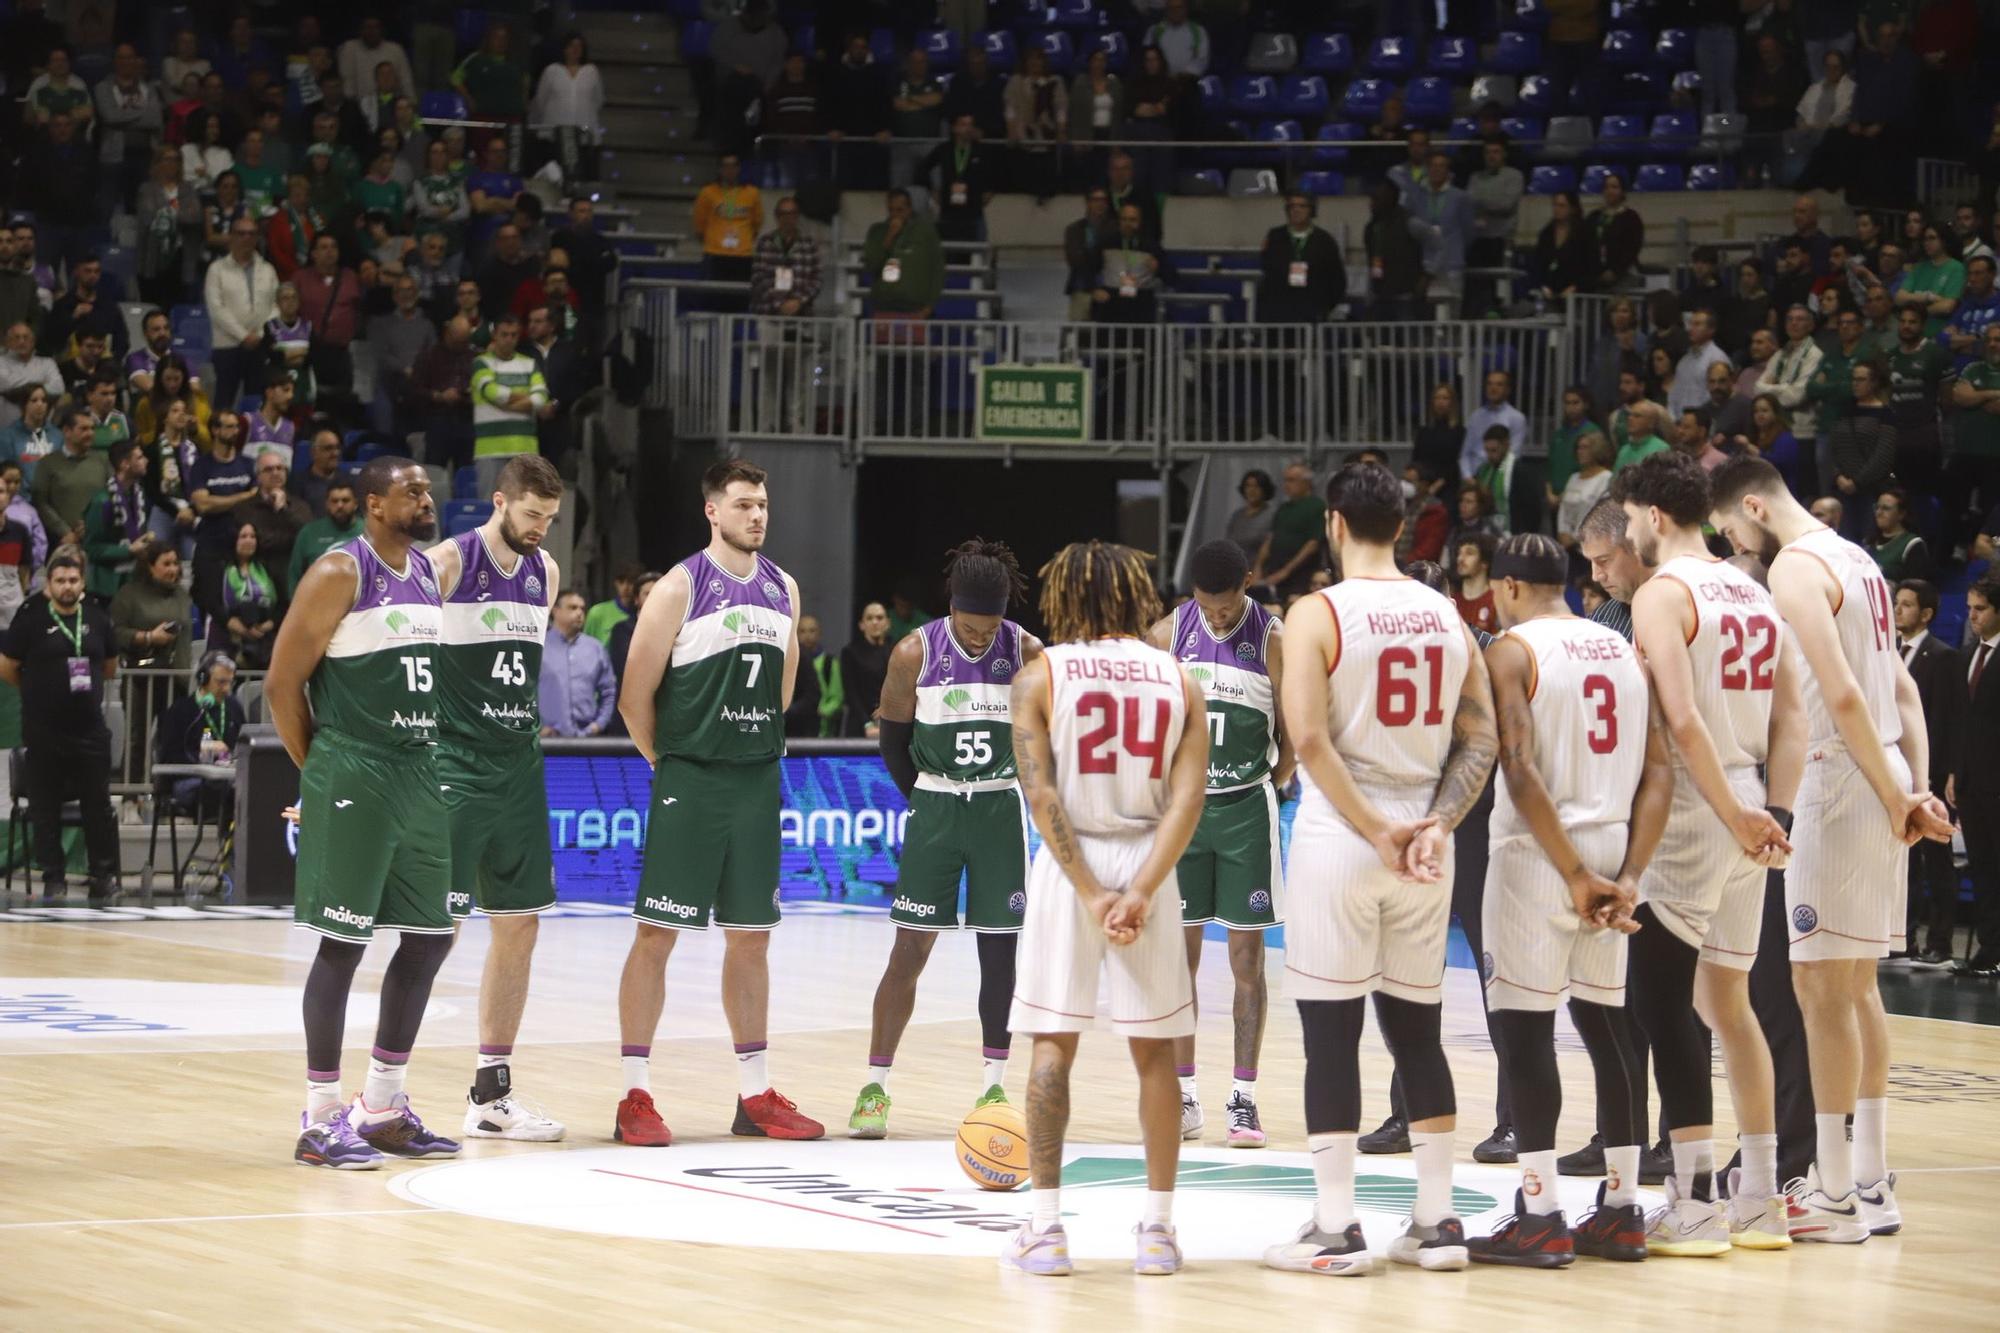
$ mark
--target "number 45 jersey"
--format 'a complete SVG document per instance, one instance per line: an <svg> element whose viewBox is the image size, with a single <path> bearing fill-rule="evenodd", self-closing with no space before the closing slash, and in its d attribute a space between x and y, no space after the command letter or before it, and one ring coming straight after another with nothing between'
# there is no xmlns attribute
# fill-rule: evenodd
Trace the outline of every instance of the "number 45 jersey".
<svg viewBox="0 0 2000 1333"><path fill-rule="evenodd" d="M1020 669L1023 631L1015 622L1003 620L987 650L976 658L965 653L954 637L949 616L928 622L912 632L922 639L924 655L916 686L916 705L911 747L921 788L950 791L1007 787L1015 782L1017 771L1012 739L1010 691Z"/></svg>
<svg viewBox="0 0 2000 1333"><path fill-rule="evenodd" d="M450 596L444 600L440 723L442 738L449 744L491 747L522 743L539 735L538 685L543 648L549 617L546 561L539 551L520 557L512 574L503 573L477 529L451 538L459 552L461 574Z"/></svg>

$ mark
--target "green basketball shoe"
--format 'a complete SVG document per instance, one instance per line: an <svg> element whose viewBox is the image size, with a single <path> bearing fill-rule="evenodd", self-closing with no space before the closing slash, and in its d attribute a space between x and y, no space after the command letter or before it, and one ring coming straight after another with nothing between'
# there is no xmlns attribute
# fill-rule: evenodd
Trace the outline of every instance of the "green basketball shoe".
<svg viewBox="0 0 2000 1333"><path fill-rule="evenodd" d="M993 1104L1008 1104L1008 1099L1002 1086L996 1083L989 1088L976 1100L974 1110Z"/></svg>
<svg viewBox="0 0 2000 1333"><path fill-rule="evenodd" d="M857 1096L849 1123L849 1138L868 1140L885 1139L887 1131L887 1118L891 1100L880 1083L870 1083L863 1088Z"/></svg>

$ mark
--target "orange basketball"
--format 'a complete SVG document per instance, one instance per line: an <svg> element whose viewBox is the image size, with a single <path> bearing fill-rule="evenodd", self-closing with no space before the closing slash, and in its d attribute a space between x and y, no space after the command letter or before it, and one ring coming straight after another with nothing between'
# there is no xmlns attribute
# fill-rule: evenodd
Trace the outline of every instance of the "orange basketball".
<svg viewBox="0 0 2000 1333"><path fill-rule="evenodd" d="M954 1153L960 1167L973 1182L983 1189L999 1191L1012 1190L1029 1180L1029 1151L1027 1127L1023 1113L1013 1104L996 1103L975 1108L959 1126Z"/></svg>

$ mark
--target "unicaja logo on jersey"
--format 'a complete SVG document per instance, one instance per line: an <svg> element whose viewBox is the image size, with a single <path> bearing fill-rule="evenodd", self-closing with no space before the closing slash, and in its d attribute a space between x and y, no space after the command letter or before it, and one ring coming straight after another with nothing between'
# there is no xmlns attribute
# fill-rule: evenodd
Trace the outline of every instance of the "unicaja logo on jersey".
<svg viewBox="0 0 2000 1333"><path fill-rule="evenodd" d="M503 608L495 606L488 609L480 618L482 624L489 632L495 630L506 617L506 613ZM481 578L485 577L482 572Z"/></svg>
<svg viewBox="0 0 2000 1333"><path fill-rule="evenodd" d="M1213 679L1213 673L1210 668L1203 666L1189 666L1187 670L1189 675L1198 682L1205 685Z"/></svg>
<svg viewBox="0 0 2000 1333"><path fill-rule="evenodd" d="M893 910L920 917L931 917L937 914L937 905L921 903L899 894L892 903Z"/></svg>
<svg viewBox="0 0 2000 1333"><path fill-rule="evenodd" d="M680 904L659 898L646 898L643 905L648 910L676 917L684 920L693 918L698 915L700 908L691 904Z"/></svg>
<svg viewBox="0 0 2000 1333"><path fill-rule="evenodd" d="M385 618L384 623L391 632L399 633L411 623L407 615L400 611L392 611Z"/></svg>
<svg viewBox="0 0 2000 1333"><path fill-rule="evenodd" d="M942 701L947 708L953 711L963 710L971 702L971 694L962 688L949 690L943 697Z"/></svg>
<svg viewBox="0 0 2000 1333"><path fill-rule="evenodd" d="M328 921L365 930L372 928L375 917L356 913L344 906L328 906L322 908L322 918Z"/></svg>

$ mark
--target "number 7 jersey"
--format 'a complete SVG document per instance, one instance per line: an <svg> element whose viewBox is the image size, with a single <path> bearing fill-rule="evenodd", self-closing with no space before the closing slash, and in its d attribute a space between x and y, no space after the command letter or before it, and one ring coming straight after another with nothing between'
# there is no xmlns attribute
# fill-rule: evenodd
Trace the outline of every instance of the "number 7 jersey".
<svg viewBox="0 0 2000 1333"><path fill-rule="evenodd" d="M546 560L539 551L518 557L512 574L503 573L478 529L451 538L458 549L461 576L444 602L439 715L442 738L460 747L516 744L536 738L540 727L538 694L541 658L549 620Z"/></svg>
<svg viewBox="0 0 2000 1333"><path fill-rule="evenodd" d="M1050 682L1050 737L1058 792L1075 831L1084 835L1115 836L1151 832L1170 803L1168 775L1186 723L1186 682L1179 665L1170 654L1134 638L1112 638L1083 643L1054 644L1045 648Z"/></svg>
<svg viewBox="0 0 2000 1333"><path fill-rule="evenodd" d="M1355 779L1362 787L1430 796L1439 781L1452 740L1452 724L1471 657L1466 628L1451 600L1410 578L1353 578L1320 592L1332 614L1335 630L1334 657L1328 676L1328 728L1332 742ZM1307 788L1320 806L1329 804L1308 779Z"/></svg>
<svg viewBox="0 0 2000 1333"><path fill-rule="evenodd" d="M741 579L709 558L704 550L686 559L680 567L690 581L688 606L655 698L655 747L661 756L708 763L754 763L777 760L786 751L782 720L785 656L795 620L787 576L775 563L758 553L750 575Z"/></svg>

